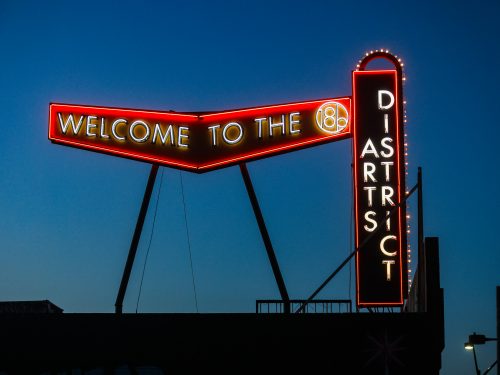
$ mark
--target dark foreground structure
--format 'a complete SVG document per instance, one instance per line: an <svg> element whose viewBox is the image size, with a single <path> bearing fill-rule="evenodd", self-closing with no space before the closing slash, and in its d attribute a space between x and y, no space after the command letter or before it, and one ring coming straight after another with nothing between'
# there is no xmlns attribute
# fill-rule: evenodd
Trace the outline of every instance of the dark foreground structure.
<svg viewBox="0 0 500 375"><path fill-rule="evenodd" d="M3 338L0 345L2 368L5 372L23 374L68 371L78 369L87 370L99 368L111 371L124 365L133 368L143 366L156 366L166 373L189 373L196 371L239 374L249 371L257 373L296 373L298 369L321 371L331 374L437 374L440 367L440 355L442 344L438 329L425 313L388 313L364 314L293 314L289 315L225 314L126 314L119 316L108 314L76 314L2 317L0 325Z"/></svg>
<svg viewBox="0 0 500 375"><path fill-rule="evenodd" d="M140 373L143 366L153 366L157 373L180 374L197 372L230 373L275 373L279 374L318 371L331 374L424 374L429 375L438 374L441 366L441 353L444 347L443 292L439 284L438 238L427 238L426 242L425 299L418 298L418 279L414 281L412 292L404 310L389 312L385 311L309 313L262 313L248 314L79 314L47 313L11 312L0 314L0 370L9 374L78 373L96 369L103 373L113 373L117 369L124 369L131 374Z"/></svg>

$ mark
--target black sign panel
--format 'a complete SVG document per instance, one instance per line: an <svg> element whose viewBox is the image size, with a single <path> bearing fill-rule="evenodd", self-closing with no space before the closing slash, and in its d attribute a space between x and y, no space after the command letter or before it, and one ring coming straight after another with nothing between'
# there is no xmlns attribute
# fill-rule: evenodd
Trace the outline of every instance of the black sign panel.
<svg viewBox="0 0 500 375"><path fill-rule="evenodd" d="M378 306L401 306L407 293L406 288L407 267L406 260L406 235L405 210L404 206L397 208L398 204L404 199L405 190L404 173L404 159L402 141L404 135L401 108L400 78L395 70L384 71L353 71L354 133L354 162L356 233L357 305L361 307Z"/></svg>

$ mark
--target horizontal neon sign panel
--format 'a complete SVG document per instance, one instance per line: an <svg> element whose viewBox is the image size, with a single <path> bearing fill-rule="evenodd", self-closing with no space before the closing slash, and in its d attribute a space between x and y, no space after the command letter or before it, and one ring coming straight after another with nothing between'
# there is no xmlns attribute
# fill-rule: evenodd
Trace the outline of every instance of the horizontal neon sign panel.
<svg viewBox="0 0 500 375"><path fill-rule="evenodd" d="M261 158L318 144L344 139L351 136L351 99L346 97L303 102L227 111L216 113L191 114L64 104L51 104L49 114L49 138L52 142L61 144L197 172L203 172L250 160Z"/></svg>

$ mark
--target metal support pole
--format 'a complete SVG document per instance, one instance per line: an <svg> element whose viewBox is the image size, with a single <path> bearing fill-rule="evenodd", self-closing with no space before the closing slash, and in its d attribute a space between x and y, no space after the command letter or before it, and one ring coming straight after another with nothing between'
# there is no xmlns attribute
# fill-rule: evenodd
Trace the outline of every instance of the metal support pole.
<svg viewBox="0 0 500 375"><path fill-rule="evenodd" d="M284 304L284 313L290 313L290 302L286 287L279 266L266 226L263 217L255 192L253 186L252 182L245 163L240 163L240 169L245 185L258 225L266 250L280 294Z"/></svg>
<svg viewBox="0 0 500 375"><path fill-rule="evenodd" d="M426 293L426 276L425 264L424 243L423 220L423 195L422 174L422 170L420 166L418 169L418 238L418 266L417 270L418 278L418 312L424 312L427 310L426 301L427 298Z"/></svg>
<svg viewBox="0 0 500 375"><path fill-rule="evenodd" d="M485 375L489 373L497 364L497 360L495 360L483 373L483 375Z"/></svg>
<svg viewBox="0 0 500 375"><path fill-rule="evenodd" d="M496 313L497 333L497 339L500 340L500 286L496 285ZM497 359L498 371L500 374L500 341L496 341L497 349Z"/></svg>
<svg viewBox="0 0 500 375"><path fill-rule="evenodd" d="M115 304L115 314L122 314L123 303L130 276L142 231L143 226L149 205L159 166L156 164L152 164L140 210L130 247L127 259Z"/></svg>
<svg viewBox="0 0 500 375"><path fill-rule="evenodd" d="M415 191L418 187L418 182L408 193L404 199L399 203L393 207L388 216L387 216L378 222L375 230L369 234L359 246L352 252L349 255L326 279L308 298L294 313L301 313L310 301L311 302L316 296L343 268L347 264L348 264L352 257L354 257L358 251L366 245L373 236L379 232L382 227L383 229L383 223L395 214L400 207L406 202ZM357 313L359 310L356 305Z"/></svg>
<svg viewBox="0 0 500 375"><path fill-rule="evenodd" d="M478 366L477 358L474 344L473 347L473 355L474 359L475 369L477 375L481 375L481 372Z"/></svg>

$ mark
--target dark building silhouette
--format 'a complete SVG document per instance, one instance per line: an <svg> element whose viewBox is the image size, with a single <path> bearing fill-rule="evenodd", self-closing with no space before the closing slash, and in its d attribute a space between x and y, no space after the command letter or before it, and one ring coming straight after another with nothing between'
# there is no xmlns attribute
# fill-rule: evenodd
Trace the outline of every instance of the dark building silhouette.
<svg viewBox="0 0 500 375"><path fill-rule="evenodd" d="M42 300L38 301L12 301L0 302L0 314L34 314L32 313L41 314L58 314L63 313L63 309L57 306L48 300Z"/></svg>
<svg viewBox="0 0 500 375"><path fill-rule="evenodd" d="M409 301L404 309L389 309L358 312L345 308L338 310L330 307L328 301L317 301L319 310L312 307L304 313L285 313L279 308L270 313L262 309L258 313L236 314L85 314L65 313L49 301L9 302L0 303L0 371L9 374L78 373L94 369L101 373L111 374L124 369L125 373L152 373L141 369L167 374L206 373L226 374L319 372L331 374L410 375L438 375L441 367L441 353L444 348L443 290L439 282L438 238L427 238L425 242L425 302L413 291L423 283L417 279L413 283Z"/></svg>

